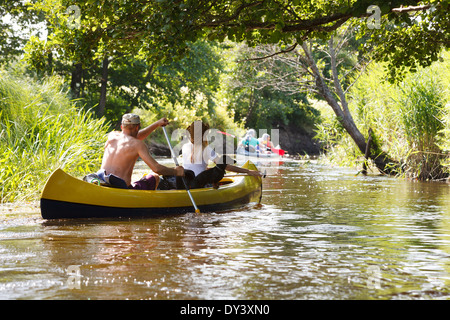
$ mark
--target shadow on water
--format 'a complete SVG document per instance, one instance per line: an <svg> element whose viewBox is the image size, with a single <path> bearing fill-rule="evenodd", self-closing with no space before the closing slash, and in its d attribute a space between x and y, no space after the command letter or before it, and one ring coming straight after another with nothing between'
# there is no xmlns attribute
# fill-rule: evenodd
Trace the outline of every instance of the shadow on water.
<svg viewBox="0 0 450 320"><path fill-rule="evenodd" d="M260 162L259 167L271 170L271 175L264 179L262 205L224 213L205 213L147 219L99 219L43 221L37 213L24 220L18 217L0 225L0 298L7 299L278 299L448 299L450 276L450 242L449 185L442 183L420 183L378 176L356 176L353 170L325 167L302 161L287 161L281 164Z"/></svg>

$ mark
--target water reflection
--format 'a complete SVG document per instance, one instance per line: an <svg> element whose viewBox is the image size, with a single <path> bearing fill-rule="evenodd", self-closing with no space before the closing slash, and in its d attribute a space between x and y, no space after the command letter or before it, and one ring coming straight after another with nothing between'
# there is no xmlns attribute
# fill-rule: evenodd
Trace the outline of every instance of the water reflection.
<svg viewBox="0 0 450 320"><path fill-rule="evenodd" d="M46 222L38 218L0 225L0 298L13 299L228 299L449 299L449 275L450 241L449 186L441 183L416 183L379 176L356 176L353 170L323 167L305 162L285 162L277 167L269 164L278 174L264 179L263 205L224 213L206 213L154 219L114 220L90 219ZM79 281L79 286L73 290L68 287L68 279ZM68 274L67 269L75 265L80 274Z"/></svg>

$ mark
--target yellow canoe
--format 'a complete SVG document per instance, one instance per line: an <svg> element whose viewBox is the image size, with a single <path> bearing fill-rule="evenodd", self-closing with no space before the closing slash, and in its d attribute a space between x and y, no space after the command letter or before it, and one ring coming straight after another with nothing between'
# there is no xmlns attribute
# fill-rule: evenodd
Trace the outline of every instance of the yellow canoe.
<svg viewBox="0 0 450 320"><path fill-rule="evenodd" d="M67 174L62 169L57 169L50 177L45 186L40 200L41 214L44 219L88 218L111 217L145 217L180 214L194 211L191 201L186 190L149 191L120 189L100 186L82 181ZM201 212L219 212L242 207L251 203L259 203L262 195L262 177L238 176L225 177L219 189L209 188L195 189L191 190L192 196ZM242 166L256 171L255 165L249 161Z"/></svg>

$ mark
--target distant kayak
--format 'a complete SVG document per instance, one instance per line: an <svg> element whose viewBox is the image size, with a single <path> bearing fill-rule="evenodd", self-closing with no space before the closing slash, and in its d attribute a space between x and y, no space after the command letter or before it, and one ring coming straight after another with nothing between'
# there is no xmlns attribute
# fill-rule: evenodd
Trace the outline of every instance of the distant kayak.
<svg viewBox="0 0 450 320"><path fill-rule="evenodd" d="M247 151L243 148L238 147L236 151L236 154L250 157L265 158L280 158L282 155L278 153L273 153L275 152L269 153L251 152ZM284 151L283 154L284 156Z"/></svg>
<svg viewBox="0 0 450 320"><path fill-rule="evenodd" d="M113 217L145 217L180 214L195 211L186 190L159 190L149 191L112 188L86 182L71 176L59 168L49 178L46 184L41 197L41 214L44 219L90 218ZM252 203L259 204L262 194L262 178L245 175L237 175L223 178L219 189L210 188L194 189L190 190L193 198L201 212L219 212L239 208ZM253 170L257 170L256 166L248 160L242 167Z"/></svg>
<svg viewBox="0 0 450 320"><path fill-rule="evenodd" d="M272 153L282 156L284 156L286 152L285 150L278 148L271 148Z"/></svg>

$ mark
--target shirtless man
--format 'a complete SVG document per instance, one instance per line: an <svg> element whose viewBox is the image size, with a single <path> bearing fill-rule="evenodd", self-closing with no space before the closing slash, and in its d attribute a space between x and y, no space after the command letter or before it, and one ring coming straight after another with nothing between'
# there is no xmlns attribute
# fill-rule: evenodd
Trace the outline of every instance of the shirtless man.
<svg viewBox="0 0 450 320"><path fill-rule="evenodd" d="M184 176L184 171L183 167L179 166L172 168L167 167L160 164L150 155L147 147L143 140L158 127L167 125L168 121L165 117L140 131L140 119L138 115L128 113L124 115L122 119L121 132L115 131L111 132L108 136L103 157L101 169L97 174L104 182L117 187L124 188L155 190L159 182L159 175L167 175ZM136 162L139 157L149 166L152 171L156 173L147 175L137 182L131 183L132 173Z"/></svg>

